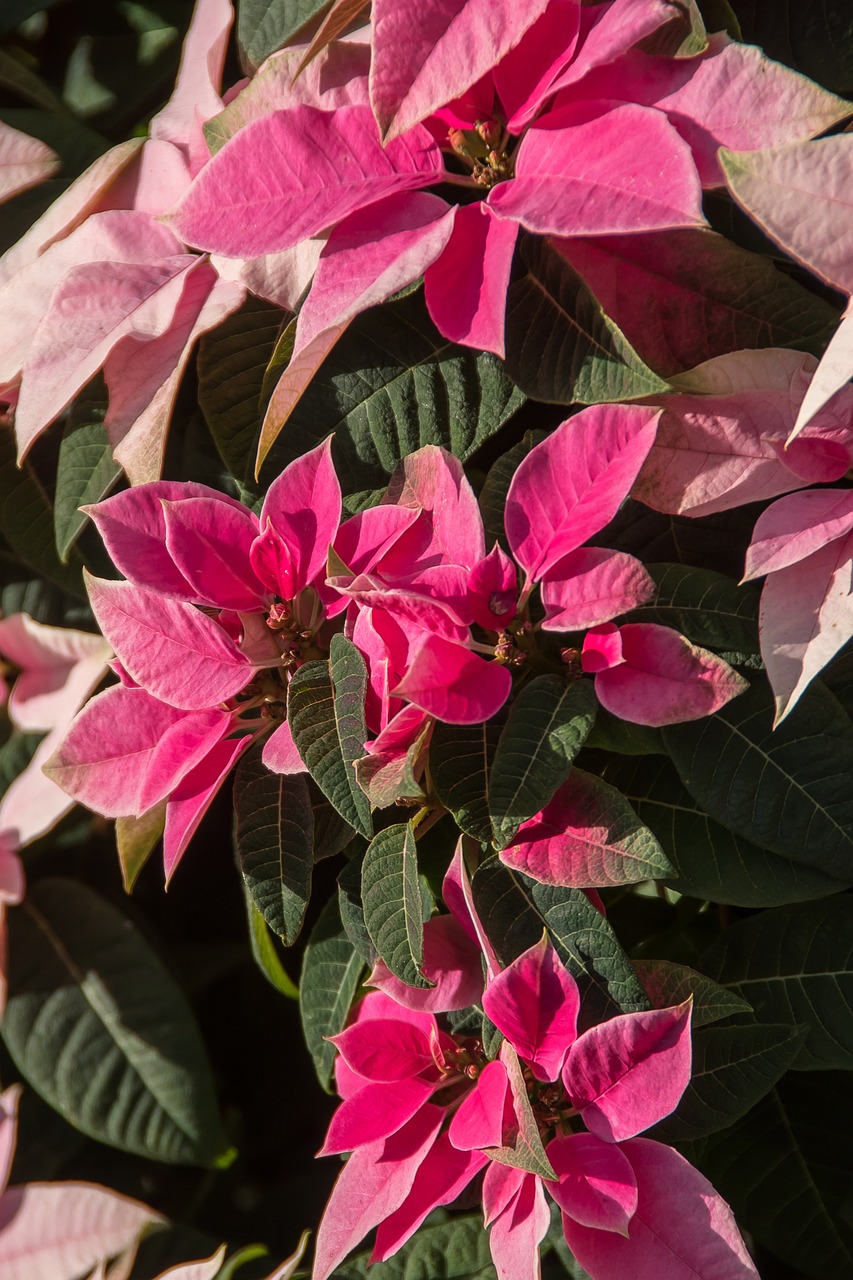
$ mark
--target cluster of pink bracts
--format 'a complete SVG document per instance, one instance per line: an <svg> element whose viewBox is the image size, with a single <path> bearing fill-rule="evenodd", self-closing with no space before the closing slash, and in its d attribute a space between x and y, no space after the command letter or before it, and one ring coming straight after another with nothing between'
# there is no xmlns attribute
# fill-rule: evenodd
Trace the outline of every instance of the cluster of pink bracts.
<svg viewBox="0 0 853 1280"><path fill-rule="evenodd" d="M674 1110L691 1078L690 1004L614 1017L577 1034L580 999L577 984L545 938L501 970L475 918L461 852L457 852L445 881L444 895L454 915L433 918L425 927L425 944L436 941L441 960L429 969L436 986L426 992L408 988L379 965L369 981L378 988L359 1002L346 1029L333 1039L337 1049L336 1084L343 1100L332 1120L322 1154L353 1151L338 1179L318 1234L313 1280L324 1280L371 1229L377 1228L373 1262L393 1256L435 1207L451 1203L479 1174L491 1252L500 1280L535 1280L539 1273L538 1250L551 1221L545 1191L561 1210L564 1235L573 1255L594 1280L623 1280L627 1274L676 1280L696 1275L741 1280L757 1275L728 1208L707 1181L671 1147L637 1136ZM481 1038L445 1032L436 1015L477 1001L502 1038L498 1052L487 1055Z"/></svg>
<svg viewBox="0 0 853 1280"><path fill-rule="evenodd" d="M89 510L126 582L88 578L90 598L99 626L115 652L119 682L85 705L47 765L47 774L74 798L108 817L139 816L165 801L165 861L170 876L213 796L236 760L257 734L267 734L263 759L270 769L288 774L304 769L286 720L287 680L304 660L327 653L330 636L342 627L365 659L368 671L367 724L375 736L365 747L375 757L402 758L434 719L463 725L487 720L502 707L540 629L584 633L579 666L593 675L599 701L615 714L641 724L660 725L708 715L745 688L744 680L719 658L662 626L609 621L651 598L655 587L642 565L629 554L582 546L614 516L651 447L658 415L652 409L620 406L588 409L532 450L513 478L504 519L513 560L497 545L487 553L477 501L457 459L429 446L406 458L390 499L341 523L341 494L327 442L294 462L271 485L259 518L233 499L199 485L158 482L130 489ZM537 584L545 616L532 624L528 604Z"/></svg>

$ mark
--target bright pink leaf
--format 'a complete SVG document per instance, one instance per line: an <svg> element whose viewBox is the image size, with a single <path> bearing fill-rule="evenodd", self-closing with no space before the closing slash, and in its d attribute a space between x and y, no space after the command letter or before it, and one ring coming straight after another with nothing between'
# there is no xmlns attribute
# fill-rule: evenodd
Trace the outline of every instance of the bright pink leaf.
<svg viewBox="0 0 853 1280"><path fill-rule="evenodd" d="M483 989L481 950L455 918L449 915L437 915L425 923L423 938L424 961L420 971L435 985L428 989L414 989L392 975L382 960L378 960L367 982L406 1006L435 1013L466 1008L479 1002Z"/></svg>
<svg viewBox="0 0 853 1280"><path fill-rule="evenodd" d="M111 644L131 677L157 698L186 710L203 710L226 700L243 689L251 677L252 667L239 649L215 620L190 604L172 600L130 583L109 581L86 575L92 608L101 630Z"/></svg>
<svg viewBox="0 0 853 1280"><path fill-rule="evenodd" d="M0 1269L5 1280L51 1280L83 1274L101 1260L112 1257L133 1246L146 1226L163 1223L163 1219L146 1205L99 1186L85 1183L60 1182L56 1183L36 1183L8 1188L0 1199Z"/></svg>
<svg viewBox="0 0 853 1280"><path fill-rule="evenodd" d="M673 18L671 0L614 0L606 5L582 6L581 21L581 36L577 53L564 73L558 77L551 89L575 83L597 67L605 66L654 33Z"/></svg>
<svg viewBox="0 0 853 1280"><path fill-rule="evenodd" d="M403 192L388 196L367 208L351 214L342 225L334 230L321 254L310 293L299 313L294 350L296 356L324 330L346 324L359 313L384 301L400 289L418 279L443 251L453 231L455 210L436 196L421 192Z"/></svg>
<svg viewBox="0 0 853 1280"><path fill-rule="evenodd" d="M220 608L250 611L262 608L268 594L253 572L249 556L250 548L259 531L258 519L249 510L202 497L188 497L176 502L163 501L167 551L180 572L190 584L192 598Z"/></svg>
<svg viewBox="0 0 853 1280"><path fill-rule="evenodd" d="M251 745L252 737L247 735L241 738L231 739L215 743L206 756L182 780L167 801L163 845L164 867L167 886L204 815L239 757Z"/></svg>
<svg viewBox="0 0 853 1280"><path fill-rule="evenodd" d="M402 1205L412 1188L417 1173L433 1144L444 1119L444 1109L428 1103L401 1130L387 1139L358 1149L351 1156L339 1175L317 1233L313 1280L327 1280L338 1265L369 1231L393 1214Z"/></svg>
<svg viewBox="0 0 853 1280"><path fill-rule="evenodd" d="M506 298L518 229L517 223L495 217L488 203L479 202L456 209L448 245L424 273L424 297L432 320L443 335L455 342L494 353L503 358L505 354L505 322Z"/></svg>
<svg viewBox="0 0 853 1280"><path fill-rule="evenodd" d="M210 752L229 730L231 719L230 713L217 708L188 713L166 728L146 760L145 771L137 802L139 811L147 811L175 790L179 784Z"/></svg>
<svg viewBox="0 0 853 1280"><path fill-rule="evenodd" d="M510 219L539 234L589 236L706 225L701 210L701 188L689 148L662 113L631 104L619 106L572 104L547 114L528 131L519 149L515 166L515 179L496 185L489 196L490 207L501 218Z"/></svg>
<svg viewBox="0 0 853 1280"><path fill-rule="evenodd" d="M581 656L581 665L583 670L590 673L596 673L618 665L624 661L620 628L611 622L596 627L589 632L584 640Z"/></svg>
<svg viewBox="0 0 853 1280"><path fill-rule="evenodd" d="M273 732L264 744L262 755L262 763L272 772L289 775L306 772L306 767L293 740L289 724L285 720Z"/></svg>
<svg viewBox="0 0 853 1280"><path fill-rule="evenodd" d="M478 944L485 960L488 979L493 978L502 969L493 947L484 930L474 903L471 885L464 859L463 838L460 834L452 860L442 883L442 897L449 910L463 927L470 938Z"/></svg>
<svg viewBox="0 0 853 1280"><path fill-rule="evenodd" d="M333 542L339 526L341 511L341 491L331 456L331 437L287 466L269 488L261 511L260 524L262 531L270 526L286 548L292 564L291 580L281 585L283 595L289 599L315 579L325 568L329 547Z"/></svg>
<svg viewBox="0 0 853 1280"><path fill-rule="evenodd" d="M570 62L575 52L581 25L581 10L577 0L550 0L542 14L527 30L519 43L495 66L493 74L494 86L511 133L518 134L533 118L546 99L551 85ZM476 113L480 118L487 117L491 102L487 110Z"/></svg>
<svg viewBox="0 0 853 1280"><path fill-rule="evenodd" d="M489 983L483 998L483 1010L507 1038L522 1058L530 1064L537 1079L551 1081L558 1078L565 1056L576 1035L580 1002L577 984L560 960L554 948L544 940L528 949Z"/></svg>
<svg viewBox="0 0 853 1280"><path fill-rule="evenodd" d="M671 1008L620 1015L591 1027L578 1038L569 1050L563 1071L563 1082L574 1106L578 1108L587 1128L606 1142L619 1142L648 1128L674 1111L690 1079L692 1058L690 1027L692 1000Z"/></svg>
<svg viewBox="0 0 853 1280"><path fill-rule="evenodd" d="M454 724L472 724L487 720L499 710L509 695L513 678L507 668L494 662L490 662L460 645L440 636L431 636L420 646L402 680L392 691L394 696L404 698L440 720Z"/></svg>
<svg viewBox="0 0 853 1280"><path fill-rule="evenodd" d="M530 0L522 6L507 0L435 0L427 7L387 0L374 0L372 13L373 35L370 75L370 98L383 138L396 138L449 102L457 98L495 66L508 51L513 48L545 9L548 0Z"/></svg>
<svg viewBox="0 0 853 1280"><path fill-rule="evenodd" d="M602 1141L591 1133L575 1133L552 1140L545 1151L560 1181L549 1185L550 1194L563 1211L575 1221L587 1227L628 1235L628 1225L637 1207L638 1199L636 1179L630 1163L617 1146Z"/></svg>
<svg viewBox="0 0 853 1280"><path fill-rule="evenodd" d="M415 1076L434 1065L429 1036L416 1025L402 1020L373 1018L367 1021L359 1021L330 1039L350 1069L367 1080L379 1082L395 1082Z"/></svg>
<svg viewBox="0 0 853 1280"><path fill-rule="evenodd" d="M468 599L474 621L487 630L500 630L511 622L517 613L518 584L516 566L496 542L491 552L474 566L468 578Z"/></svg>
<svg viewBox="0 0 853 1280"><path fill-rule="evenodd" d="M580 1265L598 1280L662 1280L711 1280L757 1280L757 1273L728 1206L699 1172L671 1148L643 1138L635 1138L620 1147L630 1162L637 1181L638 1208L631 1222L627 1239L618 1234L585 1227L564 1215L563 1224L567 1244Z"/></svg>
<svg viewBox="0 0 853 1280"><path fill-rule="evenodd" d="M649 878L650 836L620 792L593 774L575 768L541 812L522 824L513 840L499 855L504 864L545 884L583 888L590 885L606 886L638 882Z"/></svg>
<svg viewBox="0 0 853 1280"><path fill-rule="evenodd" d="M658 726L701 718L717 710L748 687L748 682L716 655L691 644L674 630L654 624L626 624L620 628L624 660L622 664L599 672L595 679L595 690L600 703L611 713L634 723Z"/></svg>
<svg viewBox="0 0 853 1280"><path fill-rule="evenodd" d="M47 775L78 802L108 817L137 815L141 810L139 798L148 762L153 758L161 739L170 727L185 718L183 712L152 697L144 690L119 684L111 687L88 702L76 718L45 768Z"/></svg>
<svg viewBox="0 0 853 1280"><path fill-rule="evenodd" d="M420 126L382 148L371 112L367 107L343 107L332 113L301 105L248 123L203 169L168 221L186 243L233 257L247 258L280 251L324 230L350 214L394 193L431 185L442 171L440 152L428 132Z"/></svg>
<svg viewBox="0 0 853 1280"><path fill-rule="evenodd" d="M472 1179L488 1162L488 1156L478 1151L459 1151L450 1143L447 1133L441 1133L420 1166L409 1194L399 1209L379 1224L371 1262L384 1261L399 1249L414 1233L434 1208L454 1201Z"/></svg>
<svg viewBox="0 0 853 1280"><path fill-rule="evenodd" d="M469 1150L502 1147L508 1106L511 1114L512 1102L509 1081L505 1067L498 1059L485 1064L477 1079L474 1089L465 1097L451 1119L448 1135L453 1146L461 1150Z"/></svg>
<svg viewBox="0 0 853 1280"><path fill-rule="evenodd" d="M519 1168L495 1161L487 1168L483 1183L482 1193L484 1212L484 1223L486 1227L490 1226L508 1206L517 1194L527 1174Z"/></svg>
<svg viewBox="0 0 853 1280"><path fill-rule="evenodd" d="M44 143L17 130L4 122L0 122L0 202L7 200L46 179L59 167L59 160L55 153Z"/></svg>
<svg viewBox="0 0 853 1280"><path fill-rule="evenodd" d="M550 1214L540 1180L532 1174L525 1174L518 1190L508 1206L494 1221L490 1229L490 1249L499 1280L539 1280L541 1273L539 1261L539 1245L547 1233L550 1222Z"/></svg>
<svg viewBox="0 0 853 1280"><path fill-rule="evenodd" d="M654 441L659 411L635 405L590 406L562 424L554 433L532 449L516 470L508 493L504 521L511 550L531 581L541 578L558 561L578 547L610 521L622 503ZM561 477L560 485L553 484L555 474Z"/></svg>
<svg viewBox="0 0 853 1280"><path fill-rule="evenodd" d="M478 504L461 462L443 448L429 444L404 458L390 482L385 502L421 509L422 518L386 551L378 565L382 575L410 578L414 569L446 564L460 565L469 570L485 556L483 526Z"/></svg>
<svg viewBox="0 0 853 1280"><path fill-rule="evenodd" d="M300 311L293 355L278 381L264 416L261 443L283 426L319 367L352 320L369 307L377 305L418 278L443 249L453 226L454 210L434 196L417 192L404 192L390 196L351 215L332 233L317 263L311 290Z"/></svg>
<svg viewBox="0 0 853 1280"><path fill-rule="evenodd" d="M416 1077L396 1081L369 1083L341 1103L331 1120L323 1146L318 1155L341 1154L388 1137L397 1131L413 1117L434 1091L434 1085Z"/></svg>
<svg viewBox="0 0 853 1280"><path fill-rule="evenodd" d="M792 710L810 682L837 653L853 633L853 532L818 547L813 553L769 574L762 592L759 614L759 629L762 655L776 701L776 725Z"/></svg>
<svg viewBox="0 0 853 1280"><path fill-rule="evenodd" d="M656 593L657 587L639 560L626 553L597 548L579 548L560 560L548 570L541 584L541 598L547 614L541 625L543 630L574 631L597 625L649 601Z"/></svg>
<svg viewBox="0 0 853 1280"><path fill-rule="evenodd" d="M190 498L204 498L243 508L227 495L196 482L157 481L153 483L125 490L97 504L83 508L96 525L111 559L121 573L133 583L179 599L193 599L193 589L174 563L166 548L166 524L163 504Z"/></svg>

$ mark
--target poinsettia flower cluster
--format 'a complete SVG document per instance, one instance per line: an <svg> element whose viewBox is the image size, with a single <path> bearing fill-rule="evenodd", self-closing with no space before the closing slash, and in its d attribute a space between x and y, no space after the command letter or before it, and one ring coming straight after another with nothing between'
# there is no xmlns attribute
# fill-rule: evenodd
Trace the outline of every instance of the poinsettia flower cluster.
<svg viewBox="0 0 853 1280"><path fill-rule="evenodd" d="M89 509L125 582L87 577L91 604L101 630L115 651L119 681L85 707L52 758L47 772L72 796L108 816L137 816L165 802L165 863L170 875L214 795L243 750L278 721L264 748L263 760L274 772L291 773L305 769L286 718L288 676L307 659L325 656L333 628L342 626L366 660L369 676L366 722L377 736L366 747L371 765L393 766L424 749L432 720L468 725L489 719L508 700L516 671L535 661L536 631L587 631L573 679L593 672L599 700L617 715L646 724L665 724L709 714L745 688L745 681L721 659L659 625L609 621L652 597L655 586L638 560L622 552L582 546L615 515L653 443L658 415L653 409L618 406L584 410L531 451L518 470L507 495L505 525L514 561L497 545L487 554L479 506L460 463L440 448L427 446L405 460L384 501L341 524L341 494L328 441L294 462L271 484L259 517L229 496L194 483L156 482L120 493ZM533 623L528 606L535 585L540 588L545 617Z"/></svg>
<svg viewBox="0 0 853 1280"><path fill-rule="evenodd" d="M268 415L282 421L342 331L358 313L423 276L427 306L439 330L453 341L503 354L506 292L519 228L564 239L704 226L701 190L724 183L715 152L722 145L743 151L810 138L849 113L849 105L747 46L705 33L659 0L616 0L592 6L573 0L493 8L485 25L475 2L455 7L451 25L442 9L428 16L397 0L387 0L371 13L369 60L353 44L325 47L300 78L301 50L278 55L222 114L226 143L200 173L167 220L187 243L230 258L288 255L315 243L320 251L310 293L299 313L293 356ZM448 182L464 188L464 199L450 204L444 196ZM442 196L423 190L441 184Z"/></svg>
<svg viewBox="0 0 853 1280"><path fill-rule="evenodd" d="M568 1247L593 1280L621 1280L627 1273L707 1276L735 1280L757 1275L728 1208L706 1180L669 1146L637 1136L675 1110L691 1074L690 1004L616 1016L578 1033L580 998L577 983L545 938L502 969L486 941L488 980L483 992L481 958L482 929L465 900L464 873L457 857L444 884L454 916L433 918L431 926L446 918L468 939L446 949L446 973L433 952L434 990L418 993L387 977L357 1005L346 1030L332 1038L337 1049L336 1082L341 1099L320 1154L352 1152L337 1180L318 1233L313 1280L325 1280L370 1230L377 1228L372 1262L394 1255L436 1206L450 1204L482 1173L481 1193L493 1260L501 1280L537 1280L538 1250L550 1223L548 1196L559 1206ZM479 1037L449 1032L438 1016L479 990L482 1010L504 1039L496 1056L487 1054Z"/></svg>
<svg viewBox="0 0 853 1280"><path fill-rule="evenodd" d="M225 778L255 737L278 725L266 744L272 766L293 751L285 716L287 676L307 656L324 621L322 589L327 551L341 520L341 494L327 442L293 463L273 482L258 517L229 496L196 483L156 482L119 493L90 510L114 563L127 576L124 582L87 577L90 599L97 622L116 653L114 669L121 679L91 701L76 720L48 766L48 775L78 800L106 816L138 816L165 802L164 856L168 877Z"/></svg>

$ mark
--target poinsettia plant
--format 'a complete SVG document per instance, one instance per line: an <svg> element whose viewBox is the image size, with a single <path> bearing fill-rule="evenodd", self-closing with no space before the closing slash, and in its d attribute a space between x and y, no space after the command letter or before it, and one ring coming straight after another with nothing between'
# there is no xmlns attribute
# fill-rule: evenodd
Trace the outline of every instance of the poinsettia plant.
<svg viewBox="0 0 853 1280"><path fill-rule="evenodd" d="M853 1271L850 1110L853 890L853 487L849 134L853 117L853 32L841 3L810 16L756 0L155 0L145 6L105 0L106 24L85 6L12 3L0 19L0 983L0 1271L14 1280L414 1280L749 1280L842 1280Z"/></svg>

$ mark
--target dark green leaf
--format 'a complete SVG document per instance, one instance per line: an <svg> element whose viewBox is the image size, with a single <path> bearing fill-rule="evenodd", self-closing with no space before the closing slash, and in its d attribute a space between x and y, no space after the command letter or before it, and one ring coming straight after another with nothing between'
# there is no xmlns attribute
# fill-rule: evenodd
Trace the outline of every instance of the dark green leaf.
<svg viewBox="0 0 853 1280"><path fill-rule="evenodd" d="M498 742L489 778L489 811L498 846L503 847L515 834L520 824L544 808L566 777L595 720L597 704L593 687L590 681L568 682L563 676L549 674L536 677L522 687L513 703Z"/></svg>
<svg viewBox="0 0 853 1280"><path fill-rule="evenodd" d="M495 1272L492 1264L487 1233L483 1226L482 1212L467 1216L453 1216L448 1221L424 1227L387 1262L369 1263L370 1253L365 1253L342 1265L333 1272L332 1280L494 1280Z"/></svg>
<svg viewBox="0 0 853 1280"><path fill-rule="evenodd" d="M738 1124L708 1139L701 1150L701 1168L722 1196L733 1205L739 1221L761 1244L812 1280L848 1280L853 1273L853 1230L841 1217L853 1180L850 1135L853 1130L853 1105L849 1073L821 1073L817 1075L788 1075Z"/></svg>
<svg viewBox="0 0 853 1280"><path fill-rule="evenodd" d="M379 955L393 974L412 987L425 988L435 985L420 972L423 962L423 925L414 834L410 823L391 826L380 832L368 847L362 867L362 900L365 923L370 937Z"/></svg>
<svg viewBox="0 0 853 1280"><path fill-rule="evenodd" d="M241 0L238 10L237 39L246 71L254 71L272 53L286 44L308 23L330 5L330 0Z"/></svg>
<svg viewBox="0 0 853 1280"><path fill-rule="evenodd" d="M813 868L772 853L714 821L682 785L669 759L655 758L607 761L602 775L628 798L643 822L654 832L678 873L667 882L674 890L695 898L745 907L773 906L825 896L842 890L847 883Z"/></svg>
<svg viewBox="0 0 853 1280"><path fill-rule="evenodd" d="M198 361L199 403L222 460L243 488L254 488L254 463L261 422L260 399L265 371L274 349L284 312L263 301L250 296L246 304L200 340Z"/></svg>
<svg viewBox="0 0 853 1280"><path fill-rule="evenodd" d="M29 463L25 463L21 470L17 468L14 436L9 428L0 431L0 532L16 555L23 563L66 591L85 599L81 573L81 563L75 554L67 565L60 562L55 545L52 508L47 495Z"/></svg>
<svg viewBox="0 0 853 1280"><path fill-rule="evenodd" d="M225 1143L205 1050L187 1001L156 954L126 917L83 884L58 878L41 880L30 886L25 904L9 913L9 998L2 1026L3 1038L22 1075L68 1122L102 1142L161 1161L213 1165L224 1156Z"/></svg>
<svg viewBox="0 0 853 1280"><path fill-rule="evenodd" d="M853 13L847 0L822 0L819 5L800 4L795 0L729 0L738 18L746 41L760 45L768 56L792 67L831 90L849 96L853 85Z"/></svg>
<svg viewBox="0 0 853 1280"><path fill-rule="evenodd" d="M646 366L617 327L609 320L582 278L546 238L523 237L517 254L524 270L511 282L507 302L506 337L506 365L511 377L526 395L538 400L562 404L578 403L590 404L630 400L667 391L667 384Z"/></svg>
<svg viewBox="0 0 853 1280"><path fill-rule="evenodd" d="M363 960L347 937L341 925L337 902L332 898L327 903L310 936L304 955L299 990L300 1012L305 1040L321 1084L327 1092L332 1092L330 1085L336 1050L326 1037L335 1035L343 1029L364 968Z"/></svg>
<svg viewBox="0 0 853 1280"><path fill-rule="evenodd" d="M256 964L269 983L283 995L291 999L298 999L298 989L289 977L280 960L269 927L254 901L248 887L244 884L243 888L247 914L251 951Z"/></svg>
<svg viewBox="0 0 853 1280"><path fill-rule="evenodd" d="M61 561L66 564L71 549L89 518L79 510L81 506L98 502L110 492L122 473L122 468L113 460L112 451L103 422L103 411L93 413L91 419L82 418L78 410L66 427L59 447L54 508L54 523L56 547Z"/></svg>
<svg viewBox="0 0 853 1280"><path fill-rule="evenodd" d="M238 860L245 885L267 924L288 946L293 944L301 929L310 894L313 865L313 813L307 781L304 775L284 775L272 772L263 764L261 750L253 749L240 760L234 781L235 843Z"/></svg>
<svg viewBox="0 0 853 1280"><path fill-rule="evenodd" d="M757 621L760 589L755 583L739 585L723 574L679 564L646 565L657 586L657 594L652 603L630 613L630 621L655 623L672 627L693 643L711 648L750 653L759 653Z"/></svg>
<svg viewBox="0 0 853 1280"><path fill-rule="evenodd" d="M356 780L352 762L362 754L367 733L364 721L364 698L366 686L366 670L363 658L350 641L340 634L332 638L329 664L317 661L308 662L295 672L288 689L288 719L297 748L313 779L343 818L361 834L368 838L372 837L372 822L369 803Z"/></svg>
<svg viewBox="0 0 853 1280"><path fill-rule="evenodd" d="M696 1139L718 1131L738 1120L772 1089L797 1056L801 1032L788 1025L751 1024L701 1028L692 1034L693 1060L691 1080L675 1112L654 1127L650 1136L667 1143Z"/></svg>
<svg viewBox="0 0 853 1280"><path fill-rule="evenodd" d="M712 977L750 1002L759 1020L806 1027L806 1034L795 1067L801 1070L853 1067L853 897L846 895L825 900L767 911L744 920L725 932L703 958L703 966Z"/></svg>
<svg viewBox="0 0 853 1280"><path fill-rule="evenodd" d="M338 903L341 919L346 935L366 964L372 967L376 959L376 951L369 935L365 921L361 895L362 870L363 858L353 857L338 874Z"/></svg>
<svg viewBox="0 0 853 1280"><path fill-rule="evenodd" d="M352 827L346 822L310 779L309 790L311 796L313 815L313 828L314 862L336 855L344 850L355 834Z"/></svg>
<svg viewBox="0 0 853 1280"><path fill-rule="evenodd" d="M42 738L40 734L26 734L14 727L9 733L9 721L4 717L3 732L9 734L0 746L0 797L29 764Z"/></svg>
<svg viewBox="0 0 853 1280"><path fill-rule="evenodd" d="M595 721L585 745L586 748L629 756L666 755L660 729L651 726L637 725L620 719L599 705Z"/></svg>
<svg viewBox="0 0 853 1280"><path fill-rule="evenodd" d="M662 377L669 377L718 356L744 348L793 347L819 354L839 321L837 309L793 280L767 259L737 246L725 237L707 229L680 229L639 235L563 240L559 249L582 277L609 317L644 361Z"/></svg>
<svg viewBox="0 0 853 1280"><path fill-rule="evenodd" d="M760 679L746 692L706 719L667 727L663 731L664 741L684 784L696 801L715 819L733 831L771 851L840 878L849 873L853 860L853 725L839 703L818 680L811 684L791 714L777 728L773 729L773 695L767 683Z"/></svg>
<svg viewBox="0 0 853 1280"><path fill-rule="evenodd" d="M490 772L504 718L499 716L480 724L459 726L436 722L430 746L430 770L436 794L441 802L453 815L460 829L482 842L491 842L492 832L489 805L489 782Z"/></svg>
<svg viewBox="0 0 853 1280"><path fill-rule="evenodd" d="M327 358L295 408L269 456L275 472L322 441L334 430L336 466L344 492L378 488L385 484L403 458L427 443L443 446L464 462L503 426L524 401L496 356L455 345L440 335L429 318L420 292L369 311L356 319Z"/></svg>
<svg viewBox="0 0 853 1280"><path fill-rule="evenodd" d="M607 921L581 890L543 885L505 867L494 857L479 867L472 882L475 903L484 927L500 958L506 964L539 941L545 927L563 961L578 980L588 987L597 1012L603 1016L619 1011L630 1012L651 1007L632 965Z"/></svg>
<svg viewBox="0 0 853 1280"><path fill-rule="evenodd" d="M664 960L634 960L634 967L641 982L655 1008L667 1008L681 1003L689 997L693 997L692 1025L694 1029L735 1014L751 1012L751 1005L740 996L687 966Z"/></svg>

